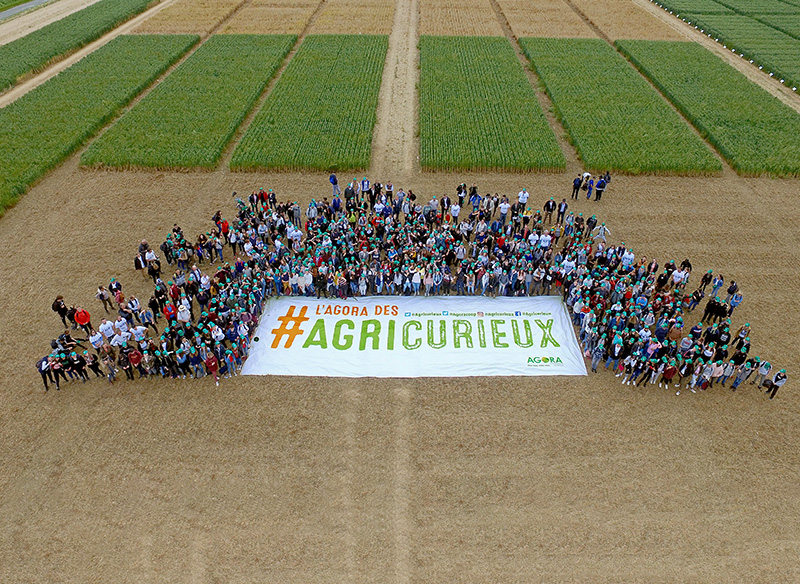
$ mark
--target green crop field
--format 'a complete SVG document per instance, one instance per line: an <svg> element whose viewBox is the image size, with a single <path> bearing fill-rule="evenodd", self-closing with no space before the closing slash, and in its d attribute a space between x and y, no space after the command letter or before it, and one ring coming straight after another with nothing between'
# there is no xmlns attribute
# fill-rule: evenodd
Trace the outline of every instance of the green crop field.
<svg viewBox="0 0 800 584"><path fill-rule="evenodd" d="M663 173L694 174L721 171L721 163L688 125L621 55L601 39L559 39L523 38L520 43L545 86L563 123L587 169L598 171L608 170L631 173Z"/></svg>
<svg viewBox="0 0 800 584"><path fill-rule="evenodd" d="M272 90L262 109L254 119L234 153L231 163L232 170L254 170L264 168L285 170L296 169L363 169L369 165L378 96L389 37L362 35L308 35Z"/></svg>
<svg viewBox="0 0 800 584"><path fill-rule="evenodd" d="M713 0L659 0L659 5L666 7L676 15L682 15L687 12L713 14L733 14L733 10Z"/></svg>
<svg viewBox="0 0 800 584"><path fill-rule="evenodd" d="M798 86L800 82L800 41L763 23L743 15L721 15L698 14L689 16L692 21L721 42L725 43L726 47L752 60L757 65L793 86Z"/></svg>
<svg viewBox="0 0 800 584"><path fill-rule="evenodd" d="M113 117L129 102L198 41L198 37L186 35L134 35L119 37L32 91L0 110L0 213L13 204L33 182L60 163Z"/></svg>
<svg viewBox="0 0 800 584"><path fill-rule="evenodd" d="M497 169L521 171L540 169L565 169L565 159L540 107L534 92L510 43L503 37L456 37L422 36L419 43L420 51L419 121L420 127L420 160L424 170L466 170Z"/></svg>
<svg viewBox="0 0 800 584"><path fill-rule="evenodd" d="M716 0L721 4L726 6L738 13L747 15L768 14L778 14L797 13L799 8L781 0ZM695 11L701 12L700 8Z"/></svg>
<svg viewBox="0 0 800 584"><path fill-rule="evenodd" d="M223 150L293 45L296 37L289 35L215 35L204 44L139 103L87 149L80 162L85 165L101 165L118 167L133 166L171 168L214 167Z"/></svg>
<svg viewBox="0 0 800 584"><path fill-rule="evenodd" d="M95 40L107 32L154 4L154 0L103 0L7 44L0 46L0 92L14 84L23 75L40 70L53 61Z"/></svg>
<svg viewBox="0 0 800 584"><path fill-rule="evenodd" d="M739 173L750 175L769 174L779 176L800 175L800 115L749 80L742 74L696 43L686 42L624 40L615 43L631 60L676 106L708 139Z"/></svg>
<svg viewBox="0 0 800 584"><path fill-rule="evenodd" d="M784 14L778 15L772 14L754 15L753 18L794 38L800 40L800 7L797 14Z"/></svg>

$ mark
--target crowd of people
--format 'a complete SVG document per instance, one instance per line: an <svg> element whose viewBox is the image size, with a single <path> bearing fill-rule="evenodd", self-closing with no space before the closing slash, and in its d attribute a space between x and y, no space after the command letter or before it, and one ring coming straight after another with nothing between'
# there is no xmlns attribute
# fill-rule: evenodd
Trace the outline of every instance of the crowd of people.
<svg viewBox="0 0 800 584"><path fill-rule="evenodd" d="M89 381L90 373L114 383L121 370L128 379L163 377L228 377L239 372L266 297L288 295L342 298L377 295L457 295L510 296L563 295L592 371L611 368L623 384L639 388L651 384L696 392L718 385L735 390L748 381L773 397L788 375L751 352L750 325L734 326L731 317L745 297L734 280L727 284L723 276L710 270L691 288L692 263L686 258L680 264L639 257L624 243L610 244L611 229L595 217L572 212L566 199L548 198L541 207L533 206L526 188L511 197L497 193L481 195L476 185L459 184L454 194L426 199L388 184L353 179L342 192L336 175L331 175L332 195L312 200L304 210L297 202L279 202L275 191L260 189L236 200L236 211L230 220L217 210L208 231L188 239L177 224L157 249L141 240L133 265L155 288L146 303L127 293L115 278L95 292L106 317L94 324L86 308L57 297L52 307L61 319L65 331L51 342L52 352L37 363L45 388L72 380ZM611 180L608 173L597 179L579 175L573 185L573 199L584 187L599 200ZM693 311L705 301L699 323L689 327Z"/></svg>

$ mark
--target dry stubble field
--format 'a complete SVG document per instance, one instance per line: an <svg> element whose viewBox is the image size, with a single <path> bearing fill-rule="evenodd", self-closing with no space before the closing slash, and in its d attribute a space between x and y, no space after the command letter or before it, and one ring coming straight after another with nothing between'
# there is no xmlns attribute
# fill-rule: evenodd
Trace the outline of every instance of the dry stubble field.
<svg viewBox="0 0 800 584"><path fill-rule="evenodd" d="M329 191L325 174L233 174L223 169L206 173L105 172L79 169L76 156L36 185L0 222L0 238L9 252L0 257L0 357L4 402L0 415L0 582L552 582L796 582L800 576L797 384L798 302L798 180L743 179L729 171L712 178L616 177L601 205L581 200L572 209L597 214L638 253L661 260L691 258L697 274L711 267L740 282L746 297L738 317L751 321L756 352L789 369L790 381L771 403L748 386L735 394L715 388L704 395L680 395L660 389L631 390L606 373L582 378L409 379L388 381L297 378L234 379L217 388L205 381L73 385L45 395L33 366L60 324L49 306L57 292L101 315L91 296L96 286L117 275L127 290L143 298L151 289L132 269L132 253L141 237L157 243L176 221L190 234L207 230L214 210L231 211L230 193L264 186L304 203ZM569 195L571 177L578 169L573 155L564 174L526 175L421 174L412 168L375 177L426 196L452 190L460 182L477 182L481 190L513 194L526 185L536 200Z"/></svg>

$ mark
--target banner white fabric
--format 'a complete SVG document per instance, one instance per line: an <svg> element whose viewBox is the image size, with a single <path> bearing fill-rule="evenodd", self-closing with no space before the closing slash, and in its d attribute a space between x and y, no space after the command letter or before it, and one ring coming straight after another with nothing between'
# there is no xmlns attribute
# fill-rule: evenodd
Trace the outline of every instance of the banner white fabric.
<svg viewBox="0 0 800 584"><path fill-rule="evenodd" d="M502 298L468 297L409 297L383 296L344 300L285 297L270 299L265 307L242 372L246 375L282 375L356 377L430 377L548 375L587 375L586 368L566 307L559 297Z"/></svg>

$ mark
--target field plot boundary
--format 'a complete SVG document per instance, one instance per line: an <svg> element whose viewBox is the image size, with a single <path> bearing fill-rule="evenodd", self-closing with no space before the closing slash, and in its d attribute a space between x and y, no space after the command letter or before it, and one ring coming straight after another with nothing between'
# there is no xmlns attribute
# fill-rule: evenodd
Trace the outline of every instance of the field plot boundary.
<svg viewBox="0 0 800 584"><path fill-rule="evenodd" d="M520 44L552 100L558 115L587 169L598 171L608 170L634 174L669 174L688 175L717 173L723 169L721 163L695 131L681 115L615 48L603 39L547 39L529 38L520 39ZM626 103L627 107L604 107L603 98L616 104ZM575 84L576 79L594 80L594 85Z"/></svg>
<svg viewBox="0 0 800 584"><path fill-rule="evenodd" d="M625 40L617 42L617 47L681 112L740 174L751 176L766 174L783 177L800 175L800 114L748 79L744 75L698 44L686 42Z"/></svg>
<svg viewBox="0 0 800 584"><path fill-rule="evenodd" d="M160 83L143 99L123 116L83 153L81 164L89 166L140 167L167 169L213 168L233 135L279 67L296 40L294 35L214 35Z"/></svg>
<svg viewBox="0 0 800 584"><path fill-rule="evenodd" d="M510 42L506 37L461 37L421 35L420 40L420 159L423 170L502 170L518 171L541 170L564 170L566 161Z"/></svg>
<svg viewBox="0 0 800 584"><path fill-rule="evenodd" d="M0 46L0 92L7 90L17 84L22 80L41 71L100 38L120 25L158 4L161 0L102 0L81 10L64 17L9 43Z"/></svg>
<svg viewBox="0 0 800 584"><path fill-rule="evenodd" d="M50 170L62 162L118 113L120 109L160 76L198 41L198 37L190 35L143 35L120 37L56 77L0 111L0 158L1 163L0 202L3 210L11 205L33 184ZM153 55L143 54L150 50Z"/></svg>
<svg viewBox="0 0 800 584"><path fill-rule="evenodd" d="M263 169L283 171L302 169L325 170L347 170L366 169L369 165L379 92L388 46L388 37L384 35L308 35L282 73L234 151L230 164L232 171L253 171Z"/></svg>

